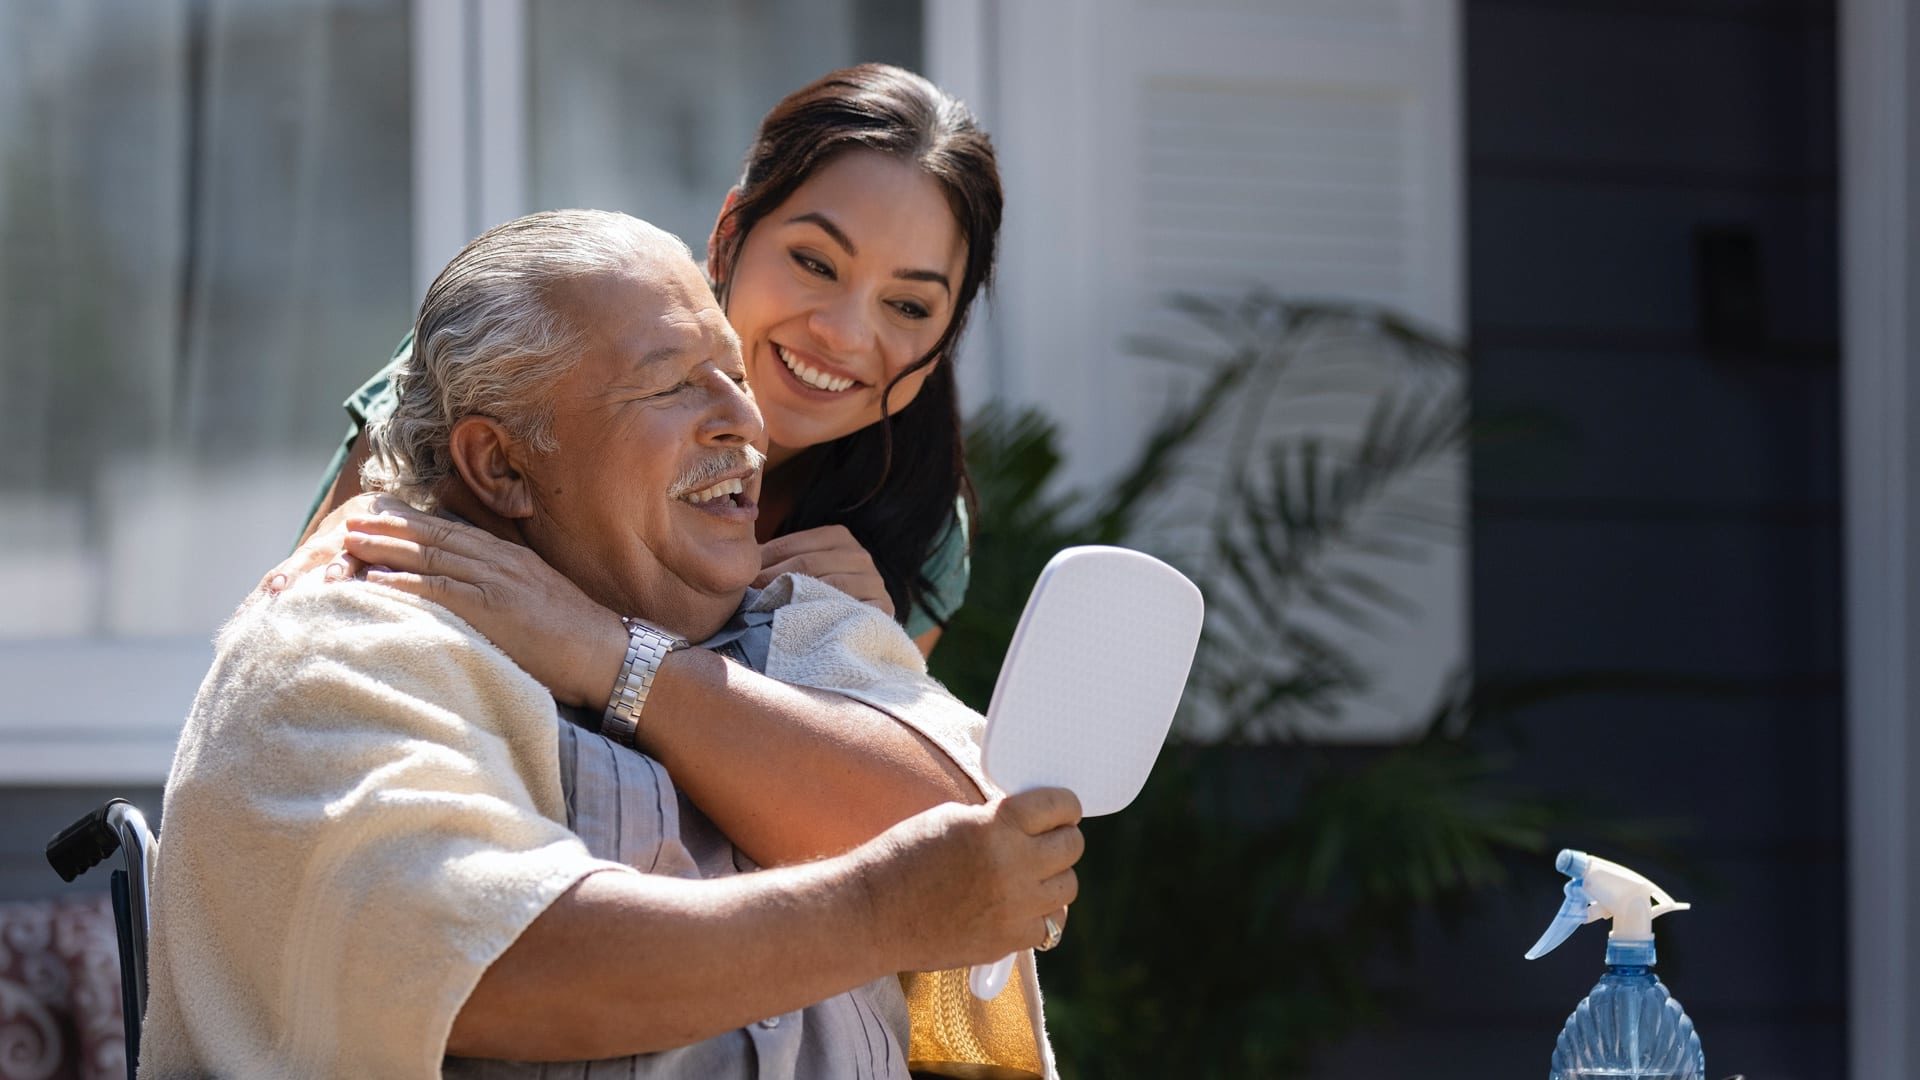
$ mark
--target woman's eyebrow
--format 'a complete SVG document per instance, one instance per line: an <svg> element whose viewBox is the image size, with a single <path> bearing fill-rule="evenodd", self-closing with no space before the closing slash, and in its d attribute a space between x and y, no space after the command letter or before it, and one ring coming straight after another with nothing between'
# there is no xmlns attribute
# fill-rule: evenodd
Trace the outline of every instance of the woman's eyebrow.
<svg viewBox="0 0 1920 1080"><path fill-rule="evenodd" d="M895 271L893 276L897 279L928 282L939 284L951 295L952 288L947 276L943 273L933 270L910 270L904 269Z"/></svg>
<svg viewBox="0 0 1920 1080"><path fill-rule="evenodd" d="M857 248L843 230L821 212L806 212L787 219L785 224L812 224L824 231L843 248L850 257L858 257ZM952 287L947 275L939 271L923 269L905 269L895 271L893 276L900 280L924 281L940 285L951 295Z"/></svg>
<svg viewBox="0 0 1920 1080"><path fill-rule="evenodd" d="M825 215L818 212L807 212L787 219L786 224L809 223L815 225L824 231L840 245L849 256L858 256L857 248L841 228Z"/></svg>

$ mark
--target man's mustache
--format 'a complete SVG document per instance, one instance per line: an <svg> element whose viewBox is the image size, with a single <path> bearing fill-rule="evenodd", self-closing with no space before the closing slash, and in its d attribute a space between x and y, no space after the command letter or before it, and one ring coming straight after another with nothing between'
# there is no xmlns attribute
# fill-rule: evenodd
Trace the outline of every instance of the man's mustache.
<svg viewBox="0 0 1920 1080"><path fill-rule="evenodd" d="M675 481L669 492L670 496L676 498L711 487L724 478L744 471L758 472L765 466L766 456L752 444L740 447L718 451L697 461Z"/></svg>

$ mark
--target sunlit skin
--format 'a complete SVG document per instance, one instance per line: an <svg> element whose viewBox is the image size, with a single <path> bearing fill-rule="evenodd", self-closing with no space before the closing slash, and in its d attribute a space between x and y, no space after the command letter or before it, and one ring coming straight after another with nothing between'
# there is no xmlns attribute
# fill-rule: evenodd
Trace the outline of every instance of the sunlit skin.
<svg viewBox="0 0 1920 1080"><path fill-rule="evenodd" d="M703 487L724 479L741 479L744 491L695 504L682 496L697 468L762 439L760 416L747 389L736 338L694 265L683 257L638 261L629 271L568 283L560 303L590 335L579 360L553 387L553 431L561 450L550 454L515 446L511 464L518 477L490 509L514 521L514 533L596 601L614 610L646 611L659 623L695 639L712 634L736 610L741 590L761 566L754 528L761 475L743 461L702 480Z"/></svg>
<svg viewBox="0 0 1920 1080"><path fill-rule="evenodd" d="M776 467L804 448L835 440L881 420L881 396L889 380L933 349L950 323L966 260L966 245L942 186L912 162L862 149L842 155L816 172L749 231L732 272L728 317L740 337L748 375L766 423L771 464ZM823 390L807 384L781 359L780 352L829 378L854 380L845 390ZM932 365L900 381L887 401L895 413L915 399Z"/></svg>
<svg viewBox="0 0 1920 1080"><path fill-rule="evenodd" d="M749 229L730 273L726 319L738 335L744 369L765 422L761 445L771 461L753 533L762 545L759 585L784 572L805 572L893 615L893 604L870 557L841 525L777 536L808 476L779 468L801 450L836 440L880 421L882 393L891 379L934 349L951 323L968 249L944 188L916 164L878 152L855 149L830 160ZM282 588L303 566L333 559L338 577L354 573L337 541L309 543L268 578ZM359 440L309 530L309 539L320 531L326 514L357 493L367 442ZM900 381L886 401L895 414L912 402L940 359ZM808 385L780 359L782 353L822 376L850 381L844 388L829 391ZM923 653L929 652L941 633L937 627L915 639ZM709 272L719 279L723 268L710 264ZM610 603L617 610L644 610Z"/></svg>
<svg viewBox="0 0 1920 1080"><path fill-rule="evenodd" d="M554 450L542 451L491 417L470 413L454 424L449 450L457 474L436 489L444 506L477 529L401 507L358 521L349 546L368 562L367 580L437 601L461 614L568 704L602 713L623 665L629 636L616 613L630 610L694 642L711 636L734 614L762 558L753 533L760 485L750 447L764 436L735 338L697 266L664 233L629 266L549 286L557 312L585 334L578 356L551 384ZM666 768L677 786L745 853L765 867L847 852L892 825L941 802L976 802L982 796L952 758L924 736L887 714L843 696L779 683L703 648L671 652L658 666L634 746Z"/></svg>

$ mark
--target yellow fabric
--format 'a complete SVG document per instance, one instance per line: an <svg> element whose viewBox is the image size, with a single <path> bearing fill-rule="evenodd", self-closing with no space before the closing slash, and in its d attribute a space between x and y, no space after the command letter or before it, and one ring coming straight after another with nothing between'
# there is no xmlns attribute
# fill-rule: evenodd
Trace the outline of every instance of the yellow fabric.
<svg viewBox="0 0 1920 1080"><path fill-rule="evenodd" d="M893 716L943 750L988 799L1001 794L984 773L980 752L986 721L925 674L924 659L897 623L878 611L812 578L791 574L775 579L749 607L776 612L766 674L786 683L838 692ZM1007 988L990 1003L979 1002L969 991L966 969L901 975L911 1022L910 1067L917 1073L958 1077L1055 1077L1032 952L1021 953Z"/></svg>
<svg viewBox="0 0 1920 1080"><path fill-rule="evenodd" d="M970 991L966 968L932 972L903 974L900 979L908 1001L911 1035L908 1066L917 1073L962 1078L1039 1078L1046 1074L1029 1016L1039 1014L1038 1002L1030 998L1025 978L1010 979L1007 988L989 1003L978 1000ZM1031 966L1030 954L1021 958L1021 966Z"/></svg>

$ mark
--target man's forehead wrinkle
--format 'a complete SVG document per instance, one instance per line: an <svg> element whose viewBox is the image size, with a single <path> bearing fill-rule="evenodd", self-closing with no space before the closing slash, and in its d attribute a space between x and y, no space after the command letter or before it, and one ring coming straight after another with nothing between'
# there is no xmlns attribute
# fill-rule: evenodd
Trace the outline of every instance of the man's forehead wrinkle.
<svg viewBox="0 0 1920 1080"><path fill-rule="evenodd" d="M657 343L634 342L625 346L615 345L603 377L598 381L592 392L594 398L604 400L623 399L636 392L645 393L660 389L679 368L678 361L689 351L680 343L661 345Z"/></svg>
<svg viewBox="0 0 1920 1080"><path fill-rule="evenodd" d="M737 349L726 338L717 337L703 326L704 320L672 316L664 316L651 320L645 320L621 341L612 342L615 360L601 386L602 396L615 396L628 391L658 389L661 383L679 375L683 369L702 359L730 360L737 356Z"/></svg>
<svg viewBox="0 0 1920 1080"><path fill-rule="evenodd" d="M558 299L565 316L575 319L584 332L598 371L582 389L593 406L616 405L638 393L656 392L671 375L701 358L731 363L739 356L734 336L705 279L679 242L662 232L655 243L642 243L624 266L564 281Z"/></svg>

